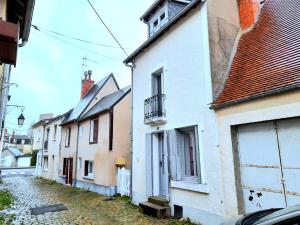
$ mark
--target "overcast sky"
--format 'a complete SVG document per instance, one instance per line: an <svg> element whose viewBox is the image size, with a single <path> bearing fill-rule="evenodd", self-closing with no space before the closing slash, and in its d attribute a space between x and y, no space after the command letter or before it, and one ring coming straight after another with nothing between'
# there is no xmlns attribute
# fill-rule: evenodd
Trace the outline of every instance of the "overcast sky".
<svg viewBox="0 0 300 225"><path fill-rule="evenodd" d="M116 43L93 12L86 0L36 0L32 24L44 28L39 31L31 28L30 38L25 47L19 48L16 68L12 69L11 82L17 83L18 87L12 86L10 90L11 98L9 104L13 104L25 106L24 115L26 119L24 124L21 128L17 126L17 118L21 111L16 108L8 108L6 123L9 133L14 129L19 133L26 133L33 122L37 122L40 114L47 113L62 114L76 105L80 98L81 81L83 70L92 69L93 73L92 77L96 82L110 73L114 73L119 85L123 87L130 84L130 70L122 62L126 57L120 48L103 47L79 42L48 32L50 30L85 40L117 47ZM155 0L112 0L108 1L98 0L91 0L98 12L129 54L133 51L147 39L147 26L138 19ZM87 67L82 68L83 56L88 58L98 63L87 61Z"/></svg>

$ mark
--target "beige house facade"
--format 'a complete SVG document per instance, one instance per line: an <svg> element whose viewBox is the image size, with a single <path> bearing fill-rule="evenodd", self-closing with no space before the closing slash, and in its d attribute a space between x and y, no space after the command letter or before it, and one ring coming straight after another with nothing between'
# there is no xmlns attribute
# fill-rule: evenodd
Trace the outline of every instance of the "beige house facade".
<svg viewBox="0 0 300 225"><path fill-rule="evenodd" d="M95 84L91 79L91 73L89 70L82 82L81 100L65 117L61 124L62 130L61 148L59 154L58 182L86 189L107 195L114 195L116 192L116 174L117 170L116 161L122 162L122 166L130 169L130 117L130 88L120 89L112 73Z"/></svg>
<svg viewBox="0 0 300 225"><path fill-rule="evenodd" d="M110 108L102 107L104 101L101 101L97 104L88 112L83 117L80 121L79 130L78 153L78 161L76 187L92 190L106 195L111 196L116 194L117 176L117 170L118 166L123 166L127 169L130 169L130 109L131 101L130 88L125 88L105 97L105 100L110 101Z"/></svg>
<svg viewBox="0 0 300 225"><path fill-rule="evenodd" d="M300 156L299 149L300 119L300 82L299 69L300 55L298 51L300 44L299 25L300 5L291 0L269 0L260 5L256 20L252 20L252 27L242 35L224 87L212 104L217 116L218 146L218 151L221 158L222 184L224 195L224 214L229 217L271 208L283 208L300 203L300 190L299 185L300 173L299 160ZM245 11L255 9L258 3L254 1L243 7ZM291 49L286 46L293 46ZM286 45L276 44L285 43Z"/></svg>
<svg viewBox="0 0 300 225"><path fill-rule="evenodd" d="M227 193L224 197L225 215L230 216L255 211L261 209L272 207L286 207L285 198L280 182L281 174L275 171L279 166L279 160L267 161L275 154L277 150L272 143L278 143L282 144L283 159L286 165L285 172L291 171L295 176L297 173L297 162L291 159L291 152L294 152L292 156L295 160L299 158L299 154L293 150L297 144L297 139L295 139L299 133L300 117L300 91L294 91L292 92L256 100L227 108L221 109L217 111L220 152L222 167L223 191ZM298 193L297 187L290 183L297 177L292 178L290 173L286 173L287 177L286 182L288 205L299 203L299 197L293 193ZM262 198L256 198L254 204L247 200L250 196L250 189L262 194ZM279 127L279 135L283 135L287 139L280 142L280 136L278 142L276 140L276 131L272 124L276 122ZM247 165L256 175L251 178L247 173ZM274 195L274 201L269 201L266 199L270 193ZM239 156L247 156L247 162L241 164L242 159ZM274 175L267 173L274 167ZM248 143L247 150L244 143ZM248 189L247 186L252 188Z"/></svg>

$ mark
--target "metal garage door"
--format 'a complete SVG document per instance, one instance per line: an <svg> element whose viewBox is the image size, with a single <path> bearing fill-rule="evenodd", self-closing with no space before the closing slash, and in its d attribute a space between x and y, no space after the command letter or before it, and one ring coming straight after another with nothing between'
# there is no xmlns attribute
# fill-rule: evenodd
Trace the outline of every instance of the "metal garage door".
<svg viewBox="0 0 300 225"><path fill-rule="evenodd" d="M300 119L283 120L253 124L238 126L238 146L240 162L241 181L242 186L245 212L252 212L262 209L278 207L284 207L300 203Z"/></svg>

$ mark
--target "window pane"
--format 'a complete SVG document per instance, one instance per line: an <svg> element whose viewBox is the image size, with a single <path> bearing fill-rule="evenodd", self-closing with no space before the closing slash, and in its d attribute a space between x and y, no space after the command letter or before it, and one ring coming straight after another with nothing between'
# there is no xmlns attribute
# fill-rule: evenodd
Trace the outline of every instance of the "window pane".
<svg viewBox="0 0 300 225"><path fill-rule="evenodd" d="M165 18L165 11L162 15L161 13L160 20L164 20Z"/></svg>
<svg viewBox="0 0 300 225"><path fill-rule="evenodd" d="M89 162L89 173L93 173L93 162Z"/></svg>
<svg viewBox="0 0 300 225"><path fill-rule="evenodd" d="M181 130L180 131L180 139L182 143L180 146L182 154L182 156L181 154L183 166L182 164L183 171L185 176L190 177L195 177L199 176L198 170L197 159L197 155L198 155L197 151L195 132L195 127L190 127L192 128L185 128Z"/></svg>
<svg viewBox="0 0 300 225"><path fill-rule="evenodd" d="M95 119L94 122L93 138L93 142L96 143L97 143L98 139L98 119Z"/></svg>

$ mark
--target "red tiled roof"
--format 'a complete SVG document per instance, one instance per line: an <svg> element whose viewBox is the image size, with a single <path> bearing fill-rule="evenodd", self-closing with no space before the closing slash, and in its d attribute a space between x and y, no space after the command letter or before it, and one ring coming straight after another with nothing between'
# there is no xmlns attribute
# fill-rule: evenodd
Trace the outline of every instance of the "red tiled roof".
<svg viewBox="0 0 300 225"><path fill-rule="evenodd" d="M261 12L260 17L253 30L245 34L241 37L237 51L224 89L217 99L212 104L212 108L219 108L256 98L282 92L300 87L300 0L267 0L264 5Z"/></svg>

